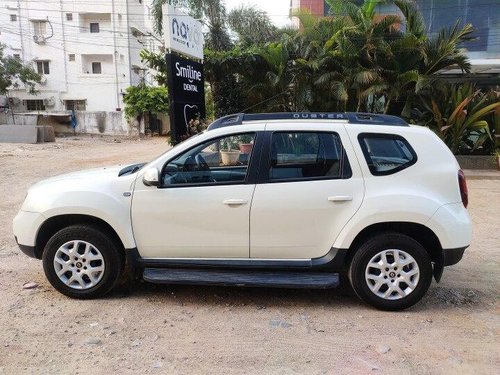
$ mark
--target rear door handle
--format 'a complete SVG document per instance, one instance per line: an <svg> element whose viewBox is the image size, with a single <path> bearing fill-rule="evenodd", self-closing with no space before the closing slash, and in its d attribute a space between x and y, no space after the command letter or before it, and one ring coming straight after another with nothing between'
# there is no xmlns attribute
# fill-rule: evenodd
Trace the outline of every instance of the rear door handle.
<svg viewBox="0 0 500 375"><path fill-rule="evenodd" d="M223 201L223 204L230 206L234 206L243 205L247 204L247 201L242 199L228 199Z"/></svg>
<svg viewBox="0 0 500 375"><path fill-rule="evenodd" d="M353 197L351 196L330 196L329 198L328 196L328 201L334 202L351 201L352 201Z"/></svg>

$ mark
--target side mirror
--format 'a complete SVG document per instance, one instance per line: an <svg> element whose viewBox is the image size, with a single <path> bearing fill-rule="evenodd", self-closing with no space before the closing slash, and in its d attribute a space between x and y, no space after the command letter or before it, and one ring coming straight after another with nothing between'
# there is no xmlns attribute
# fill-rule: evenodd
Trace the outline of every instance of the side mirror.
<svg viewBox="0 0 500 375"><path fill-rule="evenodd" d="M157 168L151 167L153 168L148 168L145 172L143 176L143 181L144 185L149 186L159 186L159 171Z"/></svg>

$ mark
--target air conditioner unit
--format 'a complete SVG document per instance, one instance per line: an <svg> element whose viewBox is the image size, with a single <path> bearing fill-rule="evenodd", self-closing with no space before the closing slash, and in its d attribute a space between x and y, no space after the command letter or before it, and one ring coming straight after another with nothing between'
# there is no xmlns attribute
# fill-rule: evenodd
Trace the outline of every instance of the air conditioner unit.
<svg viewBox="0 0 500 375"><path fill-rule="evenodd" d="M19 98L15 97L9 97L9 101L10 105L16 106L16 105L20 104L21 100Z"/></svg>
<svg viewBox="0 0 500 375"><path fill-rule="evenodd" d="M51 98L43 99L43 104L47 107L51 107L55 106L55 97L49 97Z"/></svg>
<svg viewBox="0 0 500 375"><path fill-rule="evenodd" d="M45 36L40 34L38 35L34 35L33 38L34 42L38 44L45 44L46 40Z"/></svg>
<svg viewBox="0 0 500 375"><path fill-rule="evenodd" d="M47 81L47 78L44 76L42 76L40 81L39 84L42 85L46 85Z"/></svg>

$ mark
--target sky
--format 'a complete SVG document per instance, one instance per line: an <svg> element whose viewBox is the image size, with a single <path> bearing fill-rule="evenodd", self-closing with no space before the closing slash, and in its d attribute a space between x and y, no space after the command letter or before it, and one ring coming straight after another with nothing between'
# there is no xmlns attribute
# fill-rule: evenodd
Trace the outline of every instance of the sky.
<svg viewBox="0 0 500 375"><path fill-rule="evenodd" d="M283 26L289 24L290 22L289 16L290 0L225 0L227 12L232 9L240 7L242 5L250 5L267 12L273 22L278 26Z"/></svg>

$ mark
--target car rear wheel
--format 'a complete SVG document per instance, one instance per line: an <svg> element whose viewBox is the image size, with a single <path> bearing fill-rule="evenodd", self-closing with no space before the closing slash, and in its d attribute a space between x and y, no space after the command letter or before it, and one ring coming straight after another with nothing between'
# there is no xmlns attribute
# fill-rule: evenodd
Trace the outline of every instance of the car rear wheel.
<svg viewBox="0 0 500 375"><path fill-rule="evenodd" d="M430 257L422 245L410 237L396 233L384 233L369 240L359 247L352 260L349 271L349 279L354 290L361 299L375 307L384 310L401 310L409 307L420 301L428 289L432 280L432 266Z"/></svg>
<svg viewBox="0 0 500 375"><path fill-rule="evenodd" d="M46 276L52 286L60 292L72 298L88 299L102 296L110 291L119 279L123 270L124 260L119 247L115 242L99 229L89 225L75 225L63 229L54 234L45 247L43 255L43 265Z"/></svg>

